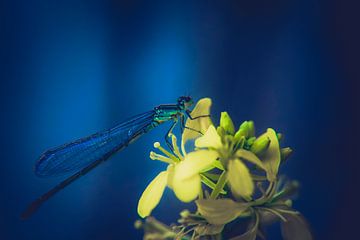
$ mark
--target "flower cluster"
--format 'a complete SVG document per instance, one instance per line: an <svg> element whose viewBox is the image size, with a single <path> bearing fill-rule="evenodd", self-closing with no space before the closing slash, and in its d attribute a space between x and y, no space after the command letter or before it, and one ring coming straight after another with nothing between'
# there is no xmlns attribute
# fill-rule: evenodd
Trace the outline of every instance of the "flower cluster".
<svg viewBox="0 0 360 240"><path fill-rule="evenodd" d="M281 228L284 239L296 239L311 240L312 236L305 220L300 213L292 208L291 196L296 192L298 185L297 181L285 181L285 178L278 176L279 166L285 162L292 152L290 148L280 148L280 142L284 136L269 127L262 135L256 137L254 123L246 120L236 129L232 120L227 112L222 112L219 126L215 127L209 117L211 104L211 99L205 98L199 101L191 113L193 119L187 119L181 140L181 147L178 146L177 139L173 133L169 135L172 145L169 151L156 142L153 146L163 154L150 152L150 159L167 163L167 168L156 176L144 191L138 203L138 214L143 218L147 218L145 222L137 221L136 226L145 230L144 239L220 239L255 240L257 236L265 238L264 226L280 219ZM170 227L150 217L152 211L159 203L166 187L170 188L180 201L188 203L194 201L198 210L192 213L187 210L182 211L177 224ZM232 230L236 224L244 224L246 218L248 226L246 231L242 233ZM188 142L194 142L191 151L186 152L185 149ZM206 116L199 118L195 116Z"/></svg>

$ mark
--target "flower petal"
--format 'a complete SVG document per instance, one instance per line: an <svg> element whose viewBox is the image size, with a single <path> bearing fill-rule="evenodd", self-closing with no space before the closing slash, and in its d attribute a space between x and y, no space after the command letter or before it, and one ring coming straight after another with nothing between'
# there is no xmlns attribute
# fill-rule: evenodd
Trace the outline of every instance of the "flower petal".
<svg viewBox="0 0 360 240"><path fill-rule="evenodd" d="M201 179L199 174L197 174L185 179L181 179L174 177L174 178L172 182L173 190L178 199L184 202L189 202L197 198L201 190Z"/></svg>
<svg viewBox="0 0 360 240"><path fill-rule="evenodd" d="M270 144L266 151L265 152L261 157L261 159L265 168L267 172L267 177L269 181L275 181L278 171L279 166L281 161L281 157L279 143L276 133L273 129L269 128L268 128L266 133L263 134L266 136L270 139Z"/></svg>
<svg viewBox="0 0 360 240"><path fill-rule="evenodd" d="M172 183L174 175L174 171L175 167L173 164L169 164L167 168L168 176L167 181L167 185L171 190L172 188Z"/></svg>
<svg viewBox="0 0 360 240"><path fill-rule="evenodd" d="M234 125L232 120L228 113L226 112L221 112L220 123L220 125L228 134L233 135L234 135L235 131Z"/></svg>
<svg viewBox="0 0 360 240"><path fill-rule="evenodd" d="M194 129L203 133L205 132L212 123L210 117L203 117L195 119L191 120L192 119L188 118L185 124L186 127L183 132L182 137L182 150L185 155L185 151L184 146L188 140L194 139L202 135L201 134L191 129ZM212 102L210 98L201 98L197 103L193 110L192 109L191 116L193 117L210 115L210 109Z"/></svg>
<svg viewBox="0 0 360 240"><path fill-rule="evenodd" d="M254 184L251 177L248 169L244 163L237 159L234 159L229 161L228 166L228 180L230 184L232 193L236 196L247 198L251 197L252 194L254 190Z"/></svg>
<svg viewBox="0 0 360 240"><path fill-rule="evenodd" d="M210 224L219 225L227 224L235 219L248 208L250 204L246 203L239 203L232 200L228 198L224 198L222 199L205 199L197 200L196 203L199 212Z"/></svg>
<svg viewBox="0 0 360 240"><path fill-rule="evenodd" d="M250 151L248 151L244 149L240 149L235 153L237 157L243 160L249 161L250 162L256 165L264 170L266 170L266 169L263 163L255 154Z"/></svg>
<svg viewBox="0 0 360 240"><path fill-rule="evenodd" d="M143 193L138 203L138 214L143 218L149 216L154 208L157 206L162 196L167 183L168 173L167 171L162 171L157 175L147 187Z"/></svg>
<svg viewBox="0 0 360 240"><path fill-rule="evenodd" d="M211 148L209 147L216 148L220 148L222 145L221 139L213 125L211 125L207 130L204 135L196 139L195 144L196 147L201 148Z"/></svg>
<svg viewBox="0 0 360 240"><path fill-rule="evenodd" d="M192 152L188 154L185 158L185 160L179 163L175 166L174 178L180 179L181 180L189 178L201 172L202 170L207 169L212 166L218 157L218 153L216 151L212 150L197 150L199 151Z"/></svg>

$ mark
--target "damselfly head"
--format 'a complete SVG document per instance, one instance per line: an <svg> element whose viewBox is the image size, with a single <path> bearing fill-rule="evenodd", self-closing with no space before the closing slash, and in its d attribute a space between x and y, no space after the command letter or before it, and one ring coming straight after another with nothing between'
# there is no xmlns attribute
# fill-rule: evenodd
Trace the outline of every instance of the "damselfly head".
<svg viewBox="0 0 360 240"><path fill-rule="evenodd" d="M178 98L178 106L182 109L187 109L191 106L192 106L194 102L193 103L193 99L189 96L182 96Z"/></svg>

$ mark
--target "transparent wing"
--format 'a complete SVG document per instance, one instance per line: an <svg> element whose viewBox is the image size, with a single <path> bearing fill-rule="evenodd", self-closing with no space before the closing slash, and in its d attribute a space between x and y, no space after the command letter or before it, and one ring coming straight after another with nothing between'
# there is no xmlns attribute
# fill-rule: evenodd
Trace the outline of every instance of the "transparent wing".
<svg viewBox="0 0 360 240"><path fill-rule="evenodd" d="M101 159L105 160L116 152L127 146L133 140L152 128L153 118L155 113L154 110L138 115L112 128L92 135L60 146L49 150L42 154L35 166L35 171L36 175L43 177L61 175L79 170Z"/></svg>

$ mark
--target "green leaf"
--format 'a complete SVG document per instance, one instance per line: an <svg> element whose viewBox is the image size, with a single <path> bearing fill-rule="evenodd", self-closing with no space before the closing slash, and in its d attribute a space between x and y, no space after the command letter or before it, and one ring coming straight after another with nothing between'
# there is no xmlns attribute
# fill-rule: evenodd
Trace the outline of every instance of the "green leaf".
<svg viewBox="0 0 360 240"><path fill-rule="evenodd" d="M233 122L230 117L228 113L226 112L221 112L220 123L220 125L228 134L233 135L234 135L235 131Z"/></svg>
<svg viewBox="0 0 360 240"><path fill-rule="evenodd" d="M216 225L223 225L234 220L235 219L248 208L249 205L244 203L239 203L227 198L219 199L215 200L211 199L205 199L197 200L196 203L199 213L206 219L208 223Z"/></svg>
<svg viewBox="0 0 360 240"><path fill-rule="evenodd" d="M270 182L275 181L280 163L281 160L279 143L277 137L276 133L273 129L269 128L268 128L266 133L263 134L263 136L267 136L270 140L270 144L266 151L262 156L261 159L265 167L267 173L267 177Z"/></svg>
<svg viewBox="0 0 360 240"><path fill-rule="evenodd" d="M236 152L236 156L241 159L252 163L261 168L265 170L267 170L266 169L262 161L253 153L244 149L240 149Z"/></svg>
<svg viewBox="0 0 360 240"><path fill-rule="evenodd" d="M285 214L283 213L287 221L281 223L281 229L282 235L284 240L312 240L313 238L308 224L304 217L300 214Z"/></svg>
<svg viewBox="0 0 360 240"><path fill-rule="evenodd" d="M215 235L221 233L224 227L224 225L216 225L210 224L206 224L204 225L200 225L194 228L196 229L194 229L200 236L209 235Z"/></svg>
<svg viewBox="0 0 360 240"><path fill-rule="evenodd" d="M255 222L254 220L253 225L248 228L247 232L246 232L243 234L232 238L229 240L255 240L258 231L259 221L259 217L257 213L255 213Z"/></svg>

